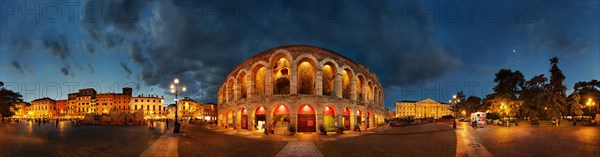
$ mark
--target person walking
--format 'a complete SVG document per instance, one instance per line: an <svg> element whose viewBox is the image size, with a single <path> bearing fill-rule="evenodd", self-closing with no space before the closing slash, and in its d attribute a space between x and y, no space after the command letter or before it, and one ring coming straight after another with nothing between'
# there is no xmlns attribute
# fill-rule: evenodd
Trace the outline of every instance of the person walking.
<svg viewBox="0 0 600 157"><path fill-rule="evenodd" d="M554 117L552 117L552 127L555 127L556 125L556 118Z"/></svg>

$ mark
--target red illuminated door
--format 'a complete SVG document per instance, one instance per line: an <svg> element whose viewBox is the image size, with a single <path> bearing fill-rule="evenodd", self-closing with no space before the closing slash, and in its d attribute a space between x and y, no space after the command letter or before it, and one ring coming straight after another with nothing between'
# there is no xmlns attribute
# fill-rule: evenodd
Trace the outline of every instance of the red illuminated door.
<svg viewBox="0 0 600 157"><path fill-rule="evenodd" d="M241 121L242 120L241 124L241 128L243 129L247 129L248 128L247 125L247 115L242 115Z"/></svg>
<svg viewBox="0 0 600 157"><path fill-rule="evenodd" d="M297 131L300 132L316 132L316 123L315 119L316 119L314 114L299 114L298 117L298 126Z"/></svg>
<svg viewBox="0 0 600 157"><path fill-rule="evenodd" d="M345 130L350 130L350 116L348 115L349 116L344 116L344 124Z"/></svg>

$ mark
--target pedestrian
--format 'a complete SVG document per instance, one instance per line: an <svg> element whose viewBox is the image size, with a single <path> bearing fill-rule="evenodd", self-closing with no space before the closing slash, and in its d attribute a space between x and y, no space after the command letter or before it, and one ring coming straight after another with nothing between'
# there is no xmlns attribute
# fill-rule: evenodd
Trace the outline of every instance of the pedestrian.
<svg viewBox="0 0 600 157"><path fill-rule="evenodd" d="M169 125L169 120L167 120L169 119L165 120L166 126L167 129L169 127L168 123Z"/></svg>
<svg viewBox="0 0 600 157"><path fill-rule="evenodd" d="M56 127L58 127L59 121L57 118L55 123L56 125Z"/></svg>
<svg viewBox="0 0 600 157"><path fill-rule="evenodd" d="M556 125L556 118L553 117L552 120L552 127L555 127Z"/></svg>

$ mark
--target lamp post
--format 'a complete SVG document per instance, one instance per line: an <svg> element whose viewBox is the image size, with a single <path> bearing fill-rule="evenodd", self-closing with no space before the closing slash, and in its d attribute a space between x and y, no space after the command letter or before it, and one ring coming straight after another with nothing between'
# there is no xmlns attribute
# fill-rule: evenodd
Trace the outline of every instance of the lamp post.
<svg viewBox="0 0 600 157"><path fill-rule="evenodd" d="M586 102L586 106L588 106L588 110L590 114L590 118L592 118L593 115L591 109L593 105L594 107L595 103L592 99L593 98L588 98L588 101Z"/></svg>
<svg viewBox="0 0 600 157"><path fill-rule="evenodd" d="M456 129L456 119L457 105L459 101L460 103L460 99L459 98L458 100L456 95L453 95L453 99L451 100L453 107L453 128Z"/></svg>
<svg viewBox="0 0 600 157"><path fill-rule="evenodd" d="M174 128L173 133L179 133L180 129L180 125L178 121L178 96L181 91L185 92L186 91L186 87L183 87L179 86L179 81L178 79L174 79L173 84L171 84L170 88L172 93L175 95L175 107L176 107L175 111L174 124Z"/></svg>

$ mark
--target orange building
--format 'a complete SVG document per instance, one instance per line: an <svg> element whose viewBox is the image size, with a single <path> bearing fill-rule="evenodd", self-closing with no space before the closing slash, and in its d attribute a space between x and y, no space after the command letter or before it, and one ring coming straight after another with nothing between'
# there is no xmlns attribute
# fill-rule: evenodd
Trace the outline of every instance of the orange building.
<svg viewBox="0 0 600 157"><path fill-rule="evenodd" d="M62 117L63 116L67 114L67 102L69 101L65 100L56 100L56 116Z"/></svg>

